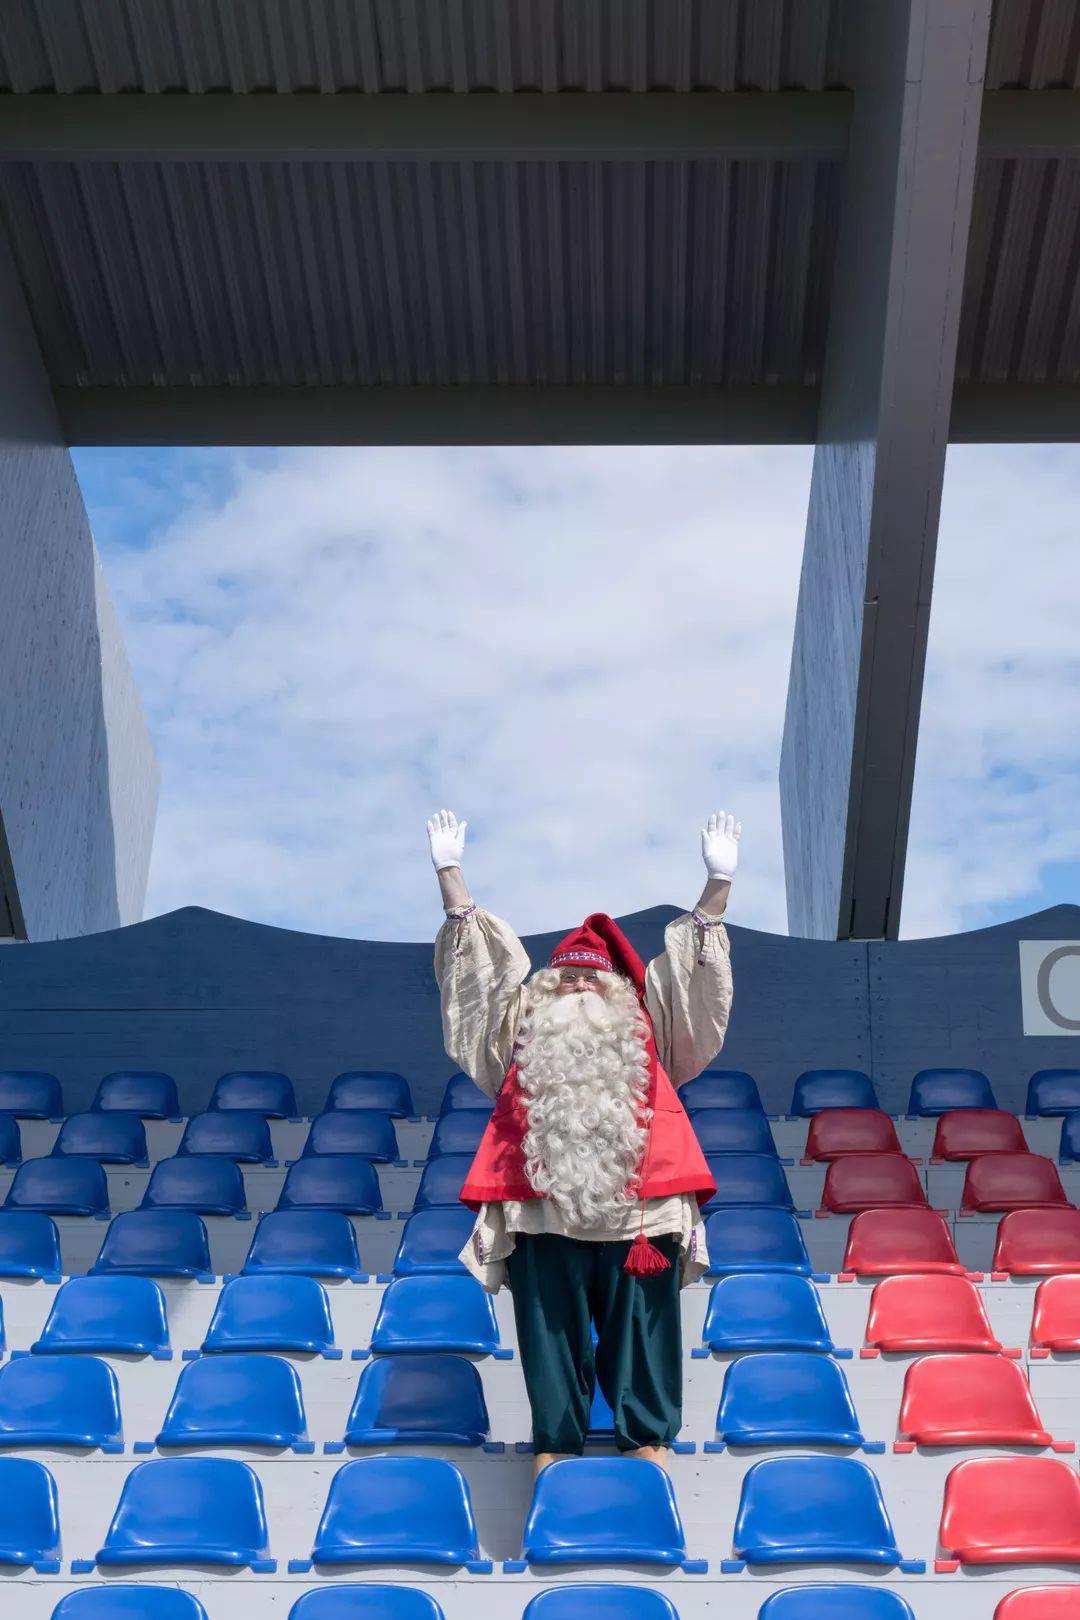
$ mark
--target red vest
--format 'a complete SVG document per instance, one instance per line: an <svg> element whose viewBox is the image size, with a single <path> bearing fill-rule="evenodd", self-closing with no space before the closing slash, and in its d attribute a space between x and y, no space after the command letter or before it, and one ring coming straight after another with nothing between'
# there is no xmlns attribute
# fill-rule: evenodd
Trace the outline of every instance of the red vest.
<svg viewBox="0 0 1080 1620"><path fill-rule="evenodd" d="M654 1113L643 1163L639 1198L655 1198L681 1193L693 1193L701 1206L715 1193L716 1187L683 1105L658 1058L650 1023L648 1044L651 1072L649 1103ZM461 1191L460 1200L475 1210L483 1203L507 1200L522 1201L543 1196L534 1190L526 1175L523 1142L528 1129L526 1098L517 1079L517 1063L512 1063L501 1087L493 1111Z"/></svg>

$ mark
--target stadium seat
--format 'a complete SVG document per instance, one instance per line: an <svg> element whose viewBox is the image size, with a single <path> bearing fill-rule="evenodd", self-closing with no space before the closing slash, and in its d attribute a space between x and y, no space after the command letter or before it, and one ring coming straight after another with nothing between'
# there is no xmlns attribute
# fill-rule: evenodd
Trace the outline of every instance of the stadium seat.
<svg viewBox="0 0 1080 1620"><path fill-rule="evenodd" d="M458 1154L445 1154L427 1164L423 1171L413 1204L413 1211L442 1207L460 1208L459 1194L473 1160L472 1153Z"/></svg>
<svg viewBox="0 0 1080 1620"><path fill-rule="evenodd" d="M1043 1427L1024 1372L1014 1361L995 1355L945 1354L922 1357L911 1364L906 1373L897 1430L901 1440L924 1446L1053 1445L1053 1438Z"/></svg>
<svg viewBox="0 0 1080 1620"><path fill-rule="evenodd" d="M1006 1595L995 1608L993 1620L1080 1620L1080 1584L1031 1587L1017 1590Z"/></svg>
<svg viewBox="0 0 1080 1620"><path fill-rule="evenodd" d="M679 1620L678 1612L669 1599L657 1590L633 1586L592 1584L554 1587L540 1593L529 1602L523 1612L522 1620Z"/></svg>
<svg viewBox="0 0 1080 1620"><path fill-rule="evenodd" d="M269 1273L360 1278L362 1268L353 1227L347 1216L337 1211L315 1210L285 1210L264 1214L259 1221L243 1269L243 1275Z"/></svg>
<svg viewBox="0 0 1080 1620"><path fill-rule="evenodd" d="M486 1094L470 1077L459 1071L448 1079L440 1105L440 1116L461 1109L482 1109L490 1112L494 1105L494 1099Z"/></svg>
<svg viewBox="0 0 1080 1620"><path fill-rule="evenodd" d="M119 1213L111 1221L95 1263L91 1268L91 1275L117 1274L207 1278L213 1271L206 1228L199 1215L183 1210L139 1210Z"/></svg>
<svg viewBox="0 0 1080 1620"><path fill-rule="evenodd" d="M784 1171L775 1155L723 1153L706 1156L711 1176L716 1185L716 1193L701 1207L706 1213L721 1208L744 1205L775 1207L791 1211L794 1205Z"/></svg>
<svg viewBox="0 0 1080 1620"><path fill-rule="evenodd" d="M783 1273L728 1275L712 1286L703 1331L703 1340L711 1351L752 1350L832 1351L833 1345L816 1288L807 1277Z"/></svg>
<svg viewBox="0 0 1080 1620"><path fill-rule="evenodd" d="M798 1220L786 1209L743 1207L738 1209L720 1210L706 1217L705 1229L710 1261L709 1277L746 1272L787 1272L809 1277L812 1269Z"/></svg>
<svg viewBox="0 0 1080 1620"><path fill-rule="evenodd" d="M170 1119L180 1117L180 1107L175 1080L169 1074L158 1071L116 1071L104 1076L99 1083L91 1107L92 1112L132 1112L144 1119Z"/></svg>
<svg viewBox="0 0 1080 1620"><path fill-rule="evenodd" d="M898 1275L885 1278L873 1288L866 1330L866 1344L885 1352L914 1352L947 1351L1000 1352L1002 1347L992 1332L979 1291L967 1277L951 1275Z"/></svg>
<svg viewBox="0 0 1080 1620"><path fill-rule="evenodd" d="M123 1442L118 1383L114 1370L104 1361L91 1356L66 1357L36 1356L11 1359L0 1367L0 1446L25 1448L44 1444L123 1451Z"/></svg>
<svg viewBox="0 0 1080 1620"><path fill-rule="evenodd" d="M812 1117L822 1110L835 1108L876 1110L880 1107L872 1080L864 1072L850 1069L812 1069L803 1072L795 1081L790 1112L794 1117Z"/></svg>
<svg viewBox="0 0 1080 1620"><path fill-rule="evenodd" d="M223 1075L217 1080L207 1106L208 1111L237 1110L256 1112L267 1118L296 1118L297 1110L292 1082L287 1075L274 1071L232 1071Z"/></svg>
<svg viewBox="0 0 1080 1620"><path fill-rule="evenodd" d="M4 1209L34 1211L54 1215L77 1215L105 1217L109 1214L106 1172L97 1160L78 1158L58 1158L51 1156L24 1161L16 1171L4 1203Z"/></svg>
<svg viewBox="0 0 1080 1620"><path fill-rule="evenodd" d="M139 1208L189 1210L202 1215L236 1216L247 1212L245 1187L242 1173L236 1162L226 1157L209 1156L171 1157L158 1161L152 1172Z"/></svg>
<svg viewBox="0 0 1080 1620"><path fill-rule="evenodd" d="M464 1274L465 1267L458 1257L475 1224L474 1213L462 1205L457 1208L439 1207L420 1211L410 1216L405 1225L393 1266L394 1275L401 1276L440 1273Z"/></svg>
<svg viewBox="0 0 1080 1620"><path fill-rule="evenodd" d="M984 1154L968 1161L961 1202L962 1209L983 1212L1004 1212L1024 1208L1065 1206L1069 1204L1057 1168L1051 1159L1026 1152Z"/></svg>
<svg viewBox="0 0 1080 1620"><path fill-rule="evenodd" d="M270 1557L261 1485L254 1469L239 1460L211 1458L167 1458L139 1464L127 1476L103 1547L97 1551L96 1564L105 1567L160 1564L245 1566L272 1572L276 1565Z"/></svg>
<svg viewBox="0 0 1080 1620"><path fill-rule="evenodd" d="M1027 1153L1028 1147L1020 1122L1013 1114L1000 1110L961 1109L948 1111L938 1117L930 1162L964 1161L985 1153L1015 1152Z"/></svg>
<svg viewBox="0 0 1080 1620"><path fill-rule="evenodd" d="M206 1610L193 1595L178 1588L126 1585L119 1587L86 1587L68 1594L53 1608L51 1620L207 1620Z"/></svg>
<svg viewBox="0 0 1080 1620"><path fill-rule="evenodd" d="M890 1117L879 1110L870 1108L828 1108L811 1117L804 1157L810 1161L826 1162L852 1154L902 1154L903 1150Z"/></svg>
<svg viewBox="0 0 1080 1620"><path fill-rule="evenodd" d="M992 1265L994 1272L1013 1275L1040 1275L1064 1272L1080 1273L1080 1209L1070 1208L1021 1209L1007 1214L999 1221Z"/></svg>
<svg viewBox="0 0 1080 1620"><path fill-rule="evenodd" d="M1063 1116L1059 1143L1059 1162L1063 1164L1080 1162L1080 1109Z"/></svg>
<svg viewBox="0 0 1080 1620"><path fill-rule="evenodd" d="M715 1426L719 1440L730 1445L757 1446L794 1445L862 1446L864 1440L843 1371L836 1362L826 1355L794 1352L764 1353L739 1357L727 1367Z"/></svg>
<svg viewBox="0 0 1080 1620"><path fill-rule="evenodd" d="M347 1424L345 1445L380 1446L391 1444L481 1446L488 1438L490 1426L480 1373L471 1362L454 1355L422 1353L380 1357L371 1361L362 1372Z"/></svg>
<svg viewBox="0 0 1080 1620"><path fill-rule="evenodd" d="M426 1156L430 1160L449 1154L475 1154L491 1116L478 1109L464 1109L452 1112L439 1118L435 1125Z"/></svg>
<svg viewBox="0 0 1080 1620"><path fill-rule="evenodd" d="M916 1620L912 1610L902 1597L886 1588L873 1588L856 1585L815 1584L788 1588L774 1594L765 1601L758 1614L758 1620Z"/></svg>
<svg viewBox="0 0 1080 1620"><path fill-rule="evenodd" d="M62 1124L51 1152L56 1157L87 1157L106 1163L147 1165L147 1142L142 1120L137 1114L126 1112L98 1113L87 1112L70 1115Z"/></svg>
<svg viewBox="0 0 1080 1620"><path fill-rule="evenodd" d="M265 1274L236 1277L225 1283L201 1348L205 1352L262 1351L308 1352L326 1355L334 1350L334 1335L327 1292L321 1283L307 1276Z"/></svg>
<svg viewBox="0 0 1080 1620"><path fill-rule="evenodd" d="M1032 1348L1061 1352L1075 1352L1080 1350L1080 1275L1062 1275L1049 1277L1040 1283L1036 1291L1030 1337Z"/></svg>
<svg viewBox="0 0 1080 1620"><path fill-rule="evenodd" d="M336 1584L304 1593L290 1609L287 1620L446 1620L443 1611L435 1599L419 1588L392 1586L366 1582L362 1585Z"/></svg>
<svg viewBox="0 0 1080 1620"><path fill-rule="evenodd" d="M454 1353L493 1354L499 1349L499 1334L492 1298L473 1277L446 1274L395 1277L384 1290L370 1345L374 1352L384 1354L410 1351L442 1351Z"/></svg>
<svg viewBox="0 0 1080 1620"><path fill-rule="evenodd" d="M827 1168L822 1196L822 1208L835 1213L857 1213L871 1208L892 1207L918 1208L927 1206L927 1196L917 1169L904 1154L874 1152L848 1155L830 1161Z"/></svg>
<svg viewBox="0 0 1080 1620"><path fill-rule="evenodd" d="M947 1221L932 1208L868 1209L856 1215L850 1226L841 1271L856 1276L881 1276L904 1273L949 1273L963 1276L964 1268L959 1261Z"/></svg>
<svg viewBox="0 0 1080 1620"><path fill-rule="evenodd" d="M403 1564L474 1565L479 1562L478 1542L468 1485L458 1466L441 1458L392 1456L361 1459L347 1463L333 1474L311 1558L316 1565L388 1563Z"/></svg>
<svg viewBox="0 0 1080 1620"><path fill-rule="evenodd" d="M405 1118L413 1116L415 1112L408 1082L401 1074L391 1071L367 1070L344 1071L332 1081L322 1112L359 1109L383 1112L394 1118Z"/></svg>
<svg viewBox="0 0 1080 1620"><path fill-rule="evenodd" d="M768 1120L762 1111L750 1109L733 1109L695 1108L689 1115L692 1127L702 1150L707 1154L762 1154L777 1157L777 1151Z"/></svg>
<svg viewBox="0 0 1080 1620"><path fill-rule="evenodd" d="M753 1464L744 1477L734 1534L735 1557L753 1565L813 1563L863 1563L892 1566L902 1561L876 1475L863 1462L846 1457L771 1457Z"/></svg>
<svg viewBox="0 0 1080 1620"><path fill-rule="evenodd" d="M311 1452L300 1381L294 1366L277 1355L240 1354L217 1357L201 1357L184 1368L179 1377L161 1430L154 1441L157 1446L225 1446L258 1445L295 1448Z"/></svg>
<svg viewBox="0 0 1080 1620"><path fill-rule="evenodd" d="M289 1168L276 1207L276 1211L297 1210L327 1210L347 1214L370 1215L382 1210L382 1202L377 1172L369 1160L350 1155L317 1155L295 1161Z"/></svg>
<svg viewBox="0 0 1080 1620"><path fill-rule="evenodd" d="M1037 1071L1030 1077L1027 1093L1025 1113L1028 1118L1066 1114L1080 1108L1080 1068L1057 1068Z"/></svg>
<svg viewBox="0 0 1080 1620"><path fill-rule="evenodd" d="M34 1353L133 1354L166 1358L170 1351L165 1295L158 1284L146 1276L80 1276L69 1279L58 1290L40 1337L30 1346Z"/></svg>
<svg viewBox="0 0 1080 1620"><path fill-rule="evenodd" d="M21 1137L18 1121L13 1114L0 1114L0 1162L8 1166L14 1166L20 1163L22 1158Z"/></svg>
<svg viewBox="0 0 1080 1620"><path fill-rule="evenodd" d="M1003 1457L966 1459L951 1470L946 1479L939 1537L943 1558L958 1560L961 1564L1080 1563L1080 1477L1074 1467L1054 1458Z"/></svg>
<svg viewBox="0 0 1080 1620"><path fill-rule="evenodd" d="M686 1558L685 1537L671 1481L665 1471L656 1464L640 1458L591 1458L575 1457L550 1463L536 1479L523 1533L523 1557L532 1565L591 1564L676 1565Z"/></svg>
<svg viewBox="0 0 1080 1620"><path fill-rule="evenodd" d="M916 1074L912 1081L907 1111L909 1117L934 1116L959 1109L997 1110L997 1103L987 1076L979 1070L959 1068L927 1068Z"/></svg>
<svg viewBox="0 0 1080 1620"><path fill-rule="evenodd" d="M756 1081L748 1072L735 1070L708 1070L679 1088L678 1094L685 1109L704 1108L750 1108L765 1112Z"/></svg>
<svg viewBox="0 0 1080 1620"><path fill-rule="evenodd" d="M59 1573L61 1547L57 1492L55 1482L49 1470L36 1460L0 1457L0 1566L32 1566L40 1573Z"/></svg>
<svg viewBox="0 0 1080 1620"><path fill-rule="evenodd" d="M261 1113L236 1109L195 1114L188 1120L176 1152L178 1158L218 1156L230 1159L235 1162L267 1165L275 1163L271 1138L266 1118Z"/></svg>
<svg viewBox="0 0 1080 1620"><path fill-rule="evenodd" d="M26 1277L59 1282L62 1271L58 1231L52 1219L46 1214L31 1212L4 1210L0 1212L0 1278Z"/></svg>
<svg viewBox="0 0 1080 1620"><path fill-rule="evenodd" d="M9 1113L21 1119L57 1119L64 1113L60 1083L54 1075L42 1071L20 1070L0 1071L0 1112Z"/></svg>
<svg viewBox="0 0 1080 1620"><path fill-rule="evenodd" d="M397 1161L400 1156L393 1122L388 1114L364 1110L340 1110L320 1115L312 1120L302 1151L304 1157L332 1154L360 1156L374 1162L389 1163Z"/></svg>

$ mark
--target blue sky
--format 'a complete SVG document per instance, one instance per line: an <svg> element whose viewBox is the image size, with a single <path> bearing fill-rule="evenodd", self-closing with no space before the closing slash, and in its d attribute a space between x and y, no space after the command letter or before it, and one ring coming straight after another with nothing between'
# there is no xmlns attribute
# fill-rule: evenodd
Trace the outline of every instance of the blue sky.
<svg viewBox="0 0 1080 1620"><path fill-rule="evenodd" d="M146 914L192 903L312 932L390 939L429 938L440 917L423 828L430 811L445 804L470 821L466 873L478 898L526 932L558 928L597 908L618 914L662 902L689 906L702 885L698 829L711 808L733 808L745 824L731 920L786 932L777 774L811 456L807 449L657 449L79 451L76 464L162 766L162 794ZM947 470L901 932L908 938L978 927L1080 896L1080 545L1080 449L954 449Z"/></svg>

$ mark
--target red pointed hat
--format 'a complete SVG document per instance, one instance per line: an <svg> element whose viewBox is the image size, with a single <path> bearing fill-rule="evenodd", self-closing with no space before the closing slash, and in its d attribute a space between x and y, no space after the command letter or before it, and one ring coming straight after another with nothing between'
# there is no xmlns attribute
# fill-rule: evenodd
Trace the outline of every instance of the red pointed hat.
<svg viewBox="0 0 1080 1620"><path fill-rule="evenodd" d="M621 973L631 981L639 997L643 996L645 983L645 965L614 920L606 913L592 913L580 927L570 932L555 948L549 961L549 967L574 966L592 966L604 971Z"/></svg>

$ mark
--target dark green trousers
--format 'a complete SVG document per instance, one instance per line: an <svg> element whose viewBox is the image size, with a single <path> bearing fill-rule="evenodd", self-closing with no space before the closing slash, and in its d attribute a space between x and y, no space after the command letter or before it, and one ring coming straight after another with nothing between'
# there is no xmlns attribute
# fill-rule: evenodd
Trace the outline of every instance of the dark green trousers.
<svg viewBox="0 0 1080 1620"><path fill-rule="evenodd" d="M652 1240L671 1263L669 1269L641 1278L623 1270L630 1243L581 1241L560 1236L518 1234L508 1265L522 1366L532 1412L534 1451L582 1454L596 1381L612 1410L619 1451L671 1444L681 1428L682 1374L679 1239L671 1234ZM598 1336L594 1352L593 1323Z"/></svg>

